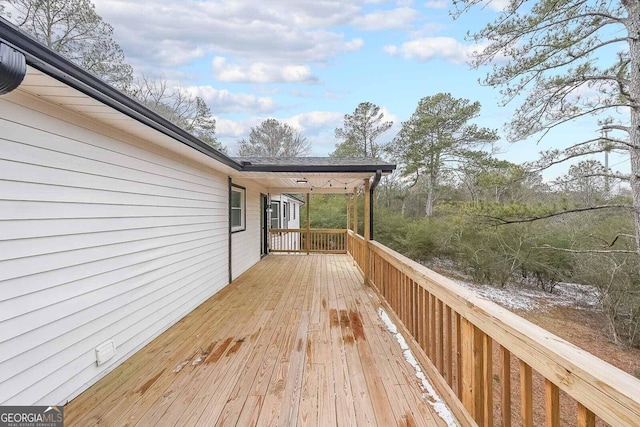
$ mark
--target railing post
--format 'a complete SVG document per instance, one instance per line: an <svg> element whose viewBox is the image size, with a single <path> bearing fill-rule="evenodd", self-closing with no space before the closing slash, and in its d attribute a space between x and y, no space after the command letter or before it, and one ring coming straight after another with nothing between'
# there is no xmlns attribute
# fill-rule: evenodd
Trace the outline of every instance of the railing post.
<svg viewBox="0 0 640 427"><path fill-rule="evenodd" d="M462 317L462 400L463 404L476 422L480 425L484 425L484 403L483 396L485 389L483 382L483 359L484 361L483 333L473 323Z"/></svg>
<svg viewBox="0 0 640 427"><path fill-rule="evenodd" d="M354 188L353 199L353 228L352 228L355 234L358 234L358 199L357 188Z"/></svg>
<svg viewBox="0 0 640 427"><path fill-rule="evenodd" d="M371 231L369 219L371 206L370 205L370 198L368 197L370 186L370 182L368 178L364 180L364 196L365 203L364 212L364 237L365 241L364 250L365 252L363 269L364 273L364 281L365 285L369 285L370 273L370 251L369 242L371 238L370 231Z"/></svg>
<svg viewBox="0 0 640 427"><path fill-rule="evenodd" d="M306 254L309 255L310 251L311 242L310 241L310 194L306 192Z"/></svg>

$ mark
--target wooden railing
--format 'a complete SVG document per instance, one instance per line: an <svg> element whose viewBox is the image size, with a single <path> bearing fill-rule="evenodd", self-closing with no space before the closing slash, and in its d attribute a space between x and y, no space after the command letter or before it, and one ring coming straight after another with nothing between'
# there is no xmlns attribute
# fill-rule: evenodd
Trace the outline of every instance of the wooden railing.
<svg viewBox="0 0 640 427"><path fill-rule="evenodd" d="M280 252L283 253L347 253L347 229L269 229L270 243L270 251L276 253Z"/></svg>
<svg viewBox="0 0 640 427"><path fill-rule="evenodd" d="M567 425L590 426L607 423L614 426L640 426L640 380L610 365L602 360L493 303L479 297L471 291L374 241L368 242L349 231L349 252L362 270L368 269L370 283L384 299L385 308L404 333L413 338L409 343L436 388L462 425L509 426L517 419L522 426L544 425L551 426ZM512 395L519 395L519 404L512 402ZM573 413L570 418L561 418L561 406L563 414ZM368 266L364 264L365 252L368 251ZM512 383L518 383L520 387L512 387ZM534 408L545 408L534 413ZM541 391L534 396L534 389Z"/></svg>
<svg viewBox="0 0 640 427"><path fill-rule="evenodd" d="M347 235L348 243L348 251L351 256L355 260L356 264L363 274L364 275L362 268L364 264L365 260L364 258L365 254L365 241L363 237L349 230Z"/></svg>

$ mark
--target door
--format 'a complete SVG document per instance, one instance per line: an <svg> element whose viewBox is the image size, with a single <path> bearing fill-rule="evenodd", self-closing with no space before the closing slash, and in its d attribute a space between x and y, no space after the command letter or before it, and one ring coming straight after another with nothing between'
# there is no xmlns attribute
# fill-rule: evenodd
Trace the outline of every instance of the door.
<svg viewBox="0 0 640 427"><path fill-rule="evenodd" d="M260 248L261 252L261 257L267 255L268 251L268 214L268 209L269 205L267 196L263 194L260 195L261 203L261 223L260 233L261 237Z"/></svg>

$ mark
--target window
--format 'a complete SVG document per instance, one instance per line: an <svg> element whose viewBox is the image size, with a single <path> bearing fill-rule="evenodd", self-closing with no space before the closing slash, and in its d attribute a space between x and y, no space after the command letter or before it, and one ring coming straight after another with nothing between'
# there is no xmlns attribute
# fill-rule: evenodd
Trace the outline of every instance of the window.
<svg viewBox="0 0 640 427"><path fill-rule="evenodd" d="M246 230L246 213L245 209L246 205L246 189L232 184L231 193L231 231L234 232Z"/></svg>
<svg viewBox="0 0 640 427"><path fill-rule="evenodd" d="M279 217L280 217L279 213L280 209L280 202L278 201L272 201L271 204L271 228L276 229L280 228Z"/></svg>

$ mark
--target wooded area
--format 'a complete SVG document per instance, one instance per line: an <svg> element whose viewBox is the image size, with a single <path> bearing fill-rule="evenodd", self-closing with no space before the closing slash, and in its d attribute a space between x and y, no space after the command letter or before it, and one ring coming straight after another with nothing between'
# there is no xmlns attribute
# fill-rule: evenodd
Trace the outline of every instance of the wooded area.
<svg viewBox="0 0 640 427"><path fill-rule="evenodd" d="M639 267L633 237L633 217L629 208L630 198L626 192L606 197L603 179L573 189L542 183L539 177L509 179L505 175L521 169L512 164L505 164L504 174L467 176L459 180L450 179L437 187L438 196L432 217L425 217L424 210L428 189L422 181L410 188L403 186L400 177L385 178L377 190L374 204L375 240L411 258L428 265L444 262L449 268L472 276L478 283L504 286L512 282L520 282L552 293L558 282L572 282L594 286L610 323L602 326L612 339L619 344L636 346L640 345L640 291L637 271ZM346 228L347 198L340 195L315 195L312 199L311 228ZM619 206L606 209L592 209L582 201L588 196L600 206ZM360 212L364 203L360 194Z"/></svg>

